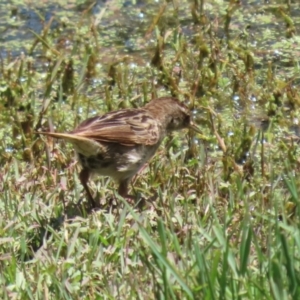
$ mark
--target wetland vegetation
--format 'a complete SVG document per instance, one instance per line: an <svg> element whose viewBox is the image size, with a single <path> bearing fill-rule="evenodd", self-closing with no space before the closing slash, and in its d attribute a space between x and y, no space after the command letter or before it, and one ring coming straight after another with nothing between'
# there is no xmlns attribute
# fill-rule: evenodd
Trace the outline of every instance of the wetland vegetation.
<svg viewBox="0 0 300 300"><path fill-rule="evenodd" d="M300 93L300 6L297 0L243 0L143 1L139 0L75 1L69 0L38 3L14 0L0 2L0 167L0 271L0 299L300 299L300 211L299 207L300 175L299 143ZM88 213L85 209L86 198L78 178L79 169L72 146L64 142L39 136L37 130L70 131L86 118L120 108L142 106L152 98L167 95L177 97L192 109L195 123L201 128L203 135L188 131L176 133L166 139L156 155L134 181L133 192L140 199L146 199L143 207L132 207L116 194L116 184L108 178L95 177L89 186L106 209Z"/></svg>

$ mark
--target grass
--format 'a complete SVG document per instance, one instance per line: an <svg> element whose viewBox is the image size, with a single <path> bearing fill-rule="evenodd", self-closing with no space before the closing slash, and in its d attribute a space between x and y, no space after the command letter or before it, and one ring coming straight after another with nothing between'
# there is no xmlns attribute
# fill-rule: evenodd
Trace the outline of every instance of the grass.
<svg viewBox="0 0 300 300"><path fill-rule="evenodd" d="M32 30L26 43L18 36L10 42L7 33L16 31L15 27L4 28L1 48L0 119L0 271L1 299L299 299L300 273L299 196L299 91L299 18L296 4L227 3L199 1L153 5L147 2L143 7L122 1L111 1L102 6L98 4L78 6L70 2L68 11L62 7L53 12L53 17L46 20L40 7L31 7L42 24L40 30ZM143 209L131 206L116 194L116 185L108 178L95 178L89 185L106 208L89 214L84 210L86 199L78 179L78 167L71 145L42 137L33 132L41 130L69 131L87 117L124 107L139 107L155 96L173 95L191 106L195 121L208 139L203 141L195 132L181 132L167 138L155 157L135 179L132 188L138 199L148 199ZM4 6L15 17L21 33L26 26L22 17L23 3L17 3ZM25 49L23 55L15 49Z"/></svg>

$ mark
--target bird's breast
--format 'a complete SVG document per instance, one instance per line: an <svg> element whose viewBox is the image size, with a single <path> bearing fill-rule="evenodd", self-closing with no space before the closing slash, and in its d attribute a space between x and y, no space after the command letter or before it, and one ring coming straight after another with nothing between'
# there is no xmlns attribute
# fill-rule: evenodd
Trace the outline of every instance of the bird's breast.
<svg viewBox="0 0 300 300"><path fill-rule="evenodd" d="M160 144L148 146L143 145L127 146L123 146L119 144L111 144L106 150L105 152L99 153L95 155L90 155L88 156L78 152L78 159L81 164L84 168L89 170L100 175L113 177L116 180L120 180L134 176L142 167L155 153L159 145Z"/></svg>

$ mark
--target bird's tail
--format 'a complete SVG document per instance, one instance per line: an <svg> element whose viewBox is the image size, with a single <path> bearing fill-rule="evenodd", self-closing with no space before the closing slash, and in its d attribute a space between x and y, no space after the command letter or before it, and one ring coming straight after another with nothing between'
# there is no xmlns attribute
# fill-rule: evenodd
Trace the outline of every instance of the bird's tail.
<svg viewBox="0 0 300 300"><path fill-rule="evenodd" d="M69 133L64 133L46 132L35 132L38 134L46 135L54 138L63 139L72 143L72 141L89 141L90 139L75 134Z"/></svg>
<svg viewBox="0 0 300 300"><path fill-rule="evenodd" d="M92 139L80 136L80 135L69 133L64 133L44 132L36 132L36 133L49 136L54 138L63 139L72 144L77 152L81 153L87 156L97 155L101 150L101 145L96 141Z"/></svg>

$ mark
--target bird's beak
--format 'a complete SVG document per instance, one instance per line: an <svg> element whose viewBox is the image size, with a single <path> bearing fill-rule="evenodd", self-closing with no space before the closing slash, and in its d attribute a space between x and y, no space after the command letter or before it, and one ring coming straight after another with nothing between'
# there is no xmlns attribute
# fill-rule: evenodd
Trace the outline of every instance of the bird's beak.
<svg viewBox="0 0 300 300"><path fill-rule="evenodd" d="M189 128L201 134L202 134L202 133L195 123L191 121L190 122Z"/></svg>
<svg viewBox="0 0 300 300"><path fill-rule="evenodd" d="M209 138L204 135L203 134L198 127L194 122L190 121L190 123L189 128L193 130L199 134L200 135L200 139L205 140L209 140Z"/></svg>

